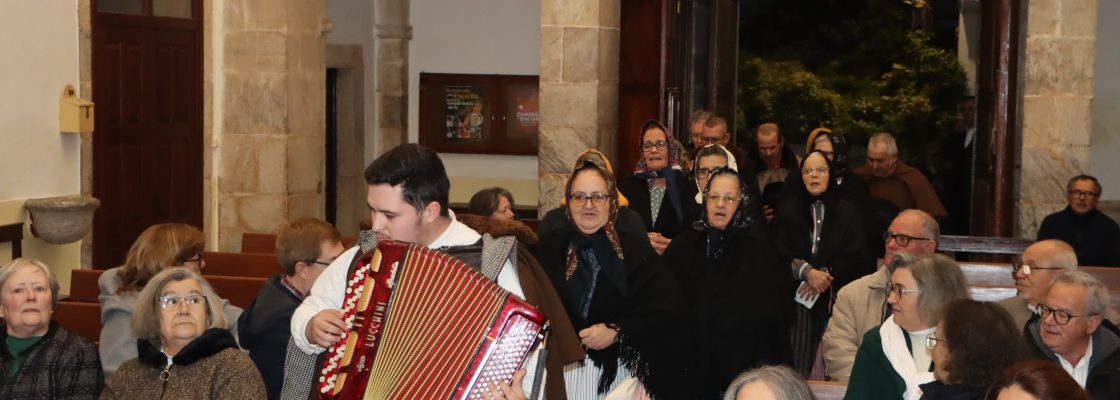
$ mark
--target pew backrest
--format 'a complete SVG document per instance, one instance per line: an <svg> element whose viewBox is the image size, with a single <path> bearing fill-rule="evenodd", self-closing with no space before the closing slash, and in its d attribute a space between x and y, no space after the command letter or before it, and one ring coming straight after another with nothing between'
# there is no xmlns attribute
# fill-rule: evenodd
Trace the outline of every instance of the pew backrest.
<svg viewBox="0 0 1120 400"><path fill-rule="evenodd" d="M275 255L275 249L276 235L269 233L261 233L247 232L242 234L242 238L241 253L254 253ZM357 237L342 237L341 242L345 248L351 248L357 241Z"/></svg>
<svg viewBox="0 0 1120 400"><path fill-rule="evenodd" d="M244 308L253 300L268 278L261 277L249 277L210 275L202 275L208 281L218 295L237 307ZM71 293L65 300L69 302L98 303L99 288L96 281L104 271L100 270L86 270L80 269L71 271Z"/></svg>
<svg viewBox="0 0 1120 400"><path fill-rule="evenodd" d="M842 400L846 392L846 382L820 381L809 380L807 383L817 400Z"/></svg>
<svg viewBox="0 0 1120 400"><path fill-rule="evenodd" d="M993 237L941 235L938 239L938 250L946 252L961 253L1004 254L1010 254L1019 255L1034 241L1024 239Z"/></svg>

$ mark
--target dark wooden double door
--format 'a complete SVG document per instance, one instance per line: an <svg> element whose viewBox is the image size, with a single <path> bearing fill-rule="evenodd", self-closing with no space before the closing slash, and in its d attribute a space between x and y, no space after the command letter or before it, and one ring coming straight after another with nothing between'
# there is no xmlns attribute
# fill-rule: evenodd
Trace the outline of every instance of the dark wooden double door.
<svg viewBox="0 0 1120 400"><path fill-rule="evenodd" d="M96 107L96 130L93 134L93 194L103 202L95 217L92 265L100 268L120 265L135 238L150 225L163 222L184 222L201 228L203 216L202 51L201 0L166 1L156 0L115 1L95 0L91 4L93 96ZM171 16L158 16L166 7L166 2L179 9Z"/></svg>

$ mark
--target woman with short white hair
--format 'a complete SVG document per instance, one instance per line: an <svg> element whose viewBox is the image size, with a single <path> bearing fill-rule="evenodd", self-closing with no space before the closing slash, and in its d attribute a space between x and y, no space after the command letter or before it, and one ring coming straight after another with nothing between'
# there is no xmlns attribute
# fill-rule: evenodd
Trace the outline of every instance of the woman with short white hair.
<svg viewBox="0 0 1120 400"><path fill-rule="evenodd" d="M208 298L207 293L214 293L209 284L198 274L188 269L179 267L165 270L152 277L137 297L135 309L131 318L131 325L137 339L138 357L125 362L107 381L102 399L182 398L219 398L238 399L263 398L267 395L260 374L250 359L239 348L228 328L226 316L220 305Z"/></svg>
<svg viewBox="0 0 1120 400"><path fill-rule="evenodd" d="M68 331L51 318L58 297L59 285L46 265L37 260L18 258L0 268L0 300L3 322L0 326L0 343L7 345L0 355L0 399L96 399L103 386L103 375L96 347L89 340Z"/></svg>

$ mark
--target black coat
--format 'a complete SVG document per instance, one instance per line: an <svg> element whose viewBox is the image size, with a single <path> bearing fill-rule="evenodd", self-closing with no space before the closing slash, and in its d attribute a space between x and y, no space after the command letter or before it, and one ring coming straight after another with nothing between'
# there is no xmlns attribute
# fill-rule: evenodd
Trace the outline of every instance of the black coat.
<svg viewBox="0 0 1120 400"><path fill-rule="evenodd" d="M536 257L563 299L572 324L577 332L597 323L618 324L620 341L603 350L588 350L588 355L599 365L606 368L619 360L637 374L651 394L659 398L682 398L687 380L681 379L685 372L684 367L688 364L679 341L681 302L674 280L652 247L636 213L626 208L619 209L616 230L624 256L622 261L625 273L625 289L620 286L600 270L587 317L583 318L566 296L568 281L565 277L567 255L570 244L584 237L566 217L563 207L549 211L541 221L538 228L539 238ZM596 255L605 263L611 252L600 252ZM606 237L602 231L591 236Z"/></svg>
<svg viewBox="0 0 1120 400"><path fill-rule="evenodd" d="M674 179L682 210L681 214L674 210L668 190L659 210L657 222L653 224L648 179L636 176L621 180L618 185L618 189L629 201L629 208L640 216L646 232L657 232L668 238L672 238L681 231L689 226L697 217L699 213L699 208L695 201L695 196L698 191L695 184L687 179L684 174L679 172L672 174L672 178L665 179Z"/></svg>
<svg viewBox="0 0 1120 400"><path fill-rule="evenodd" d="M763 365L788 363L790 311L788 287L792 284L789 269L779 266L777 255L768 238L757 230L743 228L725 233L719 243L725 248L717 259L710 259L707 254L709 232L689 228L675 238L663 255L680 288L686 307L686 326L690 328L688 336L679 343L692 345L693 371L698 381L700 398L716 398L740 372Z"/></svg>
<svg viewBox="0 0 1120 400"><path fill-rule="evenodd" d="M1083 215L1079 215L1068 206L1063 210L1049 215L1045 218L1040 226L1037 240L1054 239L1059 239L1068 243L1075 249L1079 265L1086 266L1120 266L1120 227L1116 222L1100 211L1095 209Z"/></svg>
<svg viewBox="0 0 1120 400"><path fill-rule="evenodd" d="M281 275L274 275L267 280L251 303L245 309L238 319L238 333L241 347L249 351L249 356L260 372L268 394L268 399L279 399L283 385L285 359L288 342L291 336L290 329L290 322L295 309L299 306L302 300L285 288L281 282Z"/></svg>
<svg viewBox="0 0 1120 400"><path fill-rule="evenodd" d="M861 213L849 201L826 194L824 219L821 231L821 236L816 255L812 254L811 239L813 224L810 208L812 200L805 196L793 196L777 210L772 229L772 238L777 249L780 263L788 272L792 259L801 259L818 268L828 267L833 278L830 296L834 297L838 290L852 281L875 271L874 258L869 255L864 224ZM830 302L823 297L812 307L815 312ZM793 292L789 291L789 297L793 297Z"/></svg>
<svg viewBox="0 0 1120 400"><path fill-rule="evenodd" d="M925 384L919 385L923 392L920 400L984 400L986 395L986 388L979 388L967 387L956 385L947 385L936 380Z"/></svg>

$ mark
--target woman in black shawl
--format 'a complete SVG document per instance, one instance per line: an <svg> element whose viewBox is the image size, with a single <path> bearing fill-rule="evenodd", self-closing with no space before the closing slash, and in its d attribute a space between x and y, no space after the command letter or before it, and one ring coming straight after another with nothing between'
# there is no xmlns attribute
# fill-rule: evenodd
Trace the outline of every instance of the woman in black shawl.
<svg viewBox="0 0 1120 400"><path fill-rule="evenodd" d="M540 240L536 256L564 302L573 325L587 351L587 359L578 364L570 364L564 369L568 399L598 398L628 376L635 376L655 398L676 398L687 397L682 388L688 381L682 378L687 362L683 360L676 330L679 326L680 302L676 286L660 258L653 250L639 218L633 211L619 208L613 175L593 162L585 161L577 166L566 187L566 205L548 212L539 225Z"/></svg>
<svg viewBox="0 0 1120 400"><path fill-rule="evenodd" d="M797 302L792 334L793 367L806 376L811 374L819 342L831 313L832 304L839 289L854 280L873 271L874 261L868 254L861 214L849 201L833 195L835 181L830 178L834 169L825 154L818 150L810 153L801 161L801 185L788 187L792 191L778 210L772 229L780 263L800 286L790 292L803 299L819 295L810 309Z"/></svg>
<svg viewBox="0 0 1120 400"><path fill-rule="evenodd" d="M732 169L720 168L713 172L704 193L700 219L676 237L663 255L677 281L686 305L686 326L690 328L689 336L680 343L691 345L694 375L697 379L696 398L715 400L740 372L763 365L787 363L789 354L789 316L788 289L793 283L787 268L780 267L776 253L768 238L753 227L763 222L757 214L758 202L748 201L746 181Z"/></svg>
<svg viewBox="0 0 1120 400"><path fill-rule="evenodd" d="M697 216L698 208L694 200L697 189L689 180L679 165L677 151L672 145L675 141L671 132L657 120L649 120L642 127L639 146L641 158L638 162L633 176L619 183L619 189L630 202L630 208L639 214L645 226L651 244L658 254L662 253L677 233L686 228Z"/></svg>

